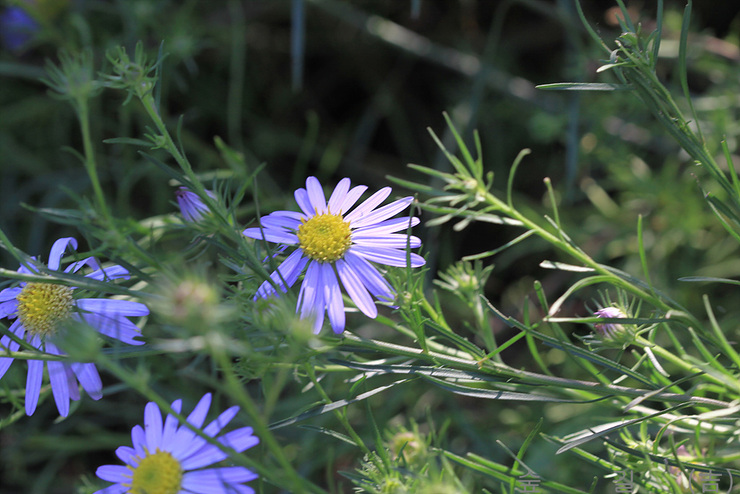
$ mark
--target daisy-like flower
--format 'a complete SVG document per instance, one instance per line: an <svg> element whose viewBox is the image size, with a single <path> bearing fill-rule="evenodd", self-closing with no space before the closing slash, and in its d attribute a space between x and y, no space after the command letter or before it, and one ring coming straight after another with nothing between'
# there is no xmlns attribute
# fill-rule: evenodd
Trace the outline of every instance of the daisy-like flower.
<svg viewBox="0 0 740 494"><path fill-rule="evenodd" d="M299 293L297 310L301 318L310 317L314 319L314 333L320 332L327 311L333 332L342 333L345 325L345 315L340 283L357 307L370 318L377 317L377 308L372 298L388 301L393 299L393 290L372 262L392 266L406 267L409 259L411 267L422 267L426 261L419 255L405 250L421 246L419 238L398 232L417 225L420 220L416 217L391 218L408 207L413 202L413 197L405 197L382 207L377 207L390 195L391 187L382 188L350 212L367 187L362 185L351 188L348 177L339 182L327 202L320 183L314 176L306 179L306 188L297 189L294 195L301 212L277 211L261 218L261 226L244 229L243 234L248 237L298 247L259 288L255 297L266 298L277 293L275 286L284 292L297 281L301 273L307 269Z"/></svg>
<svg viewBox="0 0 740 494"><path fill-rule="evenodd" d="M243 467L230 467L204 468L226 459L229 455L217 446L208 442L184 425L178 426L178 420L169 413L163 422L161 412L153 401L145 406L144 427L137 425L132 429L132 447L120 446L115 453L127 466L105 465L98 468L96 474L99 478L116 484L98 491L94 494L205 494L218 493L251 494L255 491L242 483L256 479L258 475ZM221 413L218 418L202 428L211 403L211 393L203 396L187 419L190 424L211 438L215 438L221 431L238 413L240 407L234 406ZM244 427L219 436L216 440L221 444L240 453L260 443L250 427ZM182 406L182 400L177 400L170 406L180 415Z"/></svg>
<svg viewBox="0 0 740 494"><path fill-rule="evenodd" d="M199 221L209 210L206 204L202 201L198 195L190 190L186 187L179 187L175 192L177 202L183 216L186 221L195 222ZM215 194L207 189L206 193L211 197L215 199Z"/></svg>
<svg viewBox="0 0 740 494"><path fill-rule="evenodd" d="M35 282L21 282L19 286L0 290L0 318L16 319L8 329L19 339L24 340L41 352L54 355L64 355L55 342L67 322L83 322L105 335L133 345L143 344L137 337L141 336L140 329L127 317L148 315L149 311L145 305L132 301L96 298L74 298L75 287L54 283ZM58 361L29 359L25 400L26 415L32 415L37 407L45 367L47 368L53 396L60 415L67 416L69 412L69 400L80 400L78 382L91 398L96 400L101 398L102 383L96 368L93 363L78 363L65 360ZM102 268L93 257L69 264L64 273L74 273L86 266L92 270L86 277L102 281L129 278L128 270L118 265ZM48 266L50 270L59 271L62 257L69 246L76 250L78 244L74 238L61 238L54 243L51 249ZM17 352L21 345L5 334L0 340L0 356L6 351ZM14 361L12 357L0 357L0 380ZM17 272L28 274L38 274L22 265Z"/></svg>

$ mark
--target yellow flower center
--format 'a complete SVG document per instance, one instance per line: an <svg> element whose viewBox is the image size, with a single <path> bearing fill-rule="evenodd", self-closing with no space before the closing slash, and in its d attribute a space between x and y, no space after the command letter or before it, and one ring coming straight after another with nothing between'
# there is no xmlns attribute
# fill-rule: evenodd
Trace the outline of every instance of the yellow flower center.
<svg viewBox="0 0 740 494"><path fill-rule="evenodd" d="M169 452L163 452L157 449L156 453L145 456L136 467L127 467L133 470L133 477L127 494L175 494L180 491L183 472L181 465Z"/></svg>
<svg viewBox="0 0 740 494"><path fill-rule="evenodd" d="M321 262L332 262L342 258L351 245L351 232L349 222L345 222L341 215L335 215L328 213L314 216L303 222L298 228L297 235L301 248L309 258Z"/></svg>
<svg viewBox="0 0 740 494"><path fill-rule="evenodd" d="M18 317L27 331L38 336L47 336L55 332L59 323L68 317L73 305L72 288L58 284L42 283L33 282L26 285L17 297L18 305Z"/></svg>

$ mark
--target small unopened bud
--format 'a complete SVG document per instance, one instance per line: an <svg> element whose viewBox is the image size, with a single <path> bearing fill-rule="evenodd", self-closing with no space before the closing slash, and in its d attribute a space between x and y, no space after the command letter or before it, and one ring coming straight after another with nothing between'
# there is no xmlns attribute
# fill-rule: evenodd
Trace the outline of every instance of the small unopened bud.
<svg viewBox="0 0 740 494"><path fill-rule="evenodd" d="M612 339L616 338L619 334L623 333L625 329L622 324L610 322L603 323L594 324L594 329L603 337ZM627 316L618 307L605 307L598 310L594 313L595 316L605 318L626 318Z"/></svg>

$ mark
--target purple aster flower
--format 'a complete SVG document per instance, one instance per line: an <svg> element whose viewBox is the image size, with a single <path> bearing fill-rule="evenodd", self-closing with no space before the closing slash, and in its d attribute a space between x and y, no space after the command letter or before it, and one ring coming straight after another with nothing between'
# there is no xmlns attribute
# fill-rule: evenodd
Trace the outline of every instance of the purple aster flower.
<svg viewBox="0 0 740 494"><path fill-rule="evenodd" d="M350 189L350 181L347 177L339 182L327 202L320 183L314 176L306 179L306 187L295 190L295 199L302 212L277 211L261 218L261 227L246 228L242 233L248 237L298 247L258 289L256 296L264 298L276 294L275 285L284 292L297 281L301 273L307 269L299 293L297 310L302 318L314 317L314 332L318 333L322 327L326 310L334 333L341 333L345 326L345 316L340 283L357 307L370 318L377 317L377 308L372 298L389 301L393 299L394 291L371 262L392 266L406 267L409 255L411 268L423 266L426 262L420 255L406 252L407 247L415 248L421 245L419 238L396 232L403 231L420 223L417 217L390 218L408 207L413 202L413 197L405 197L382 207L377 207L390 195L391 187L382 188L349 213L367 187L358 185Z"/></svg>
<svg viewBox="0 0 740 494"><path fill-rule="evenodd" d="M601 336L613 339L619 334L623 332L624 328L621 324L609 322L599 323L594 325L594 328ZM627 316L617 307L609 306L611 307L605 307L598 310L594 313L595 316L605 318L626 318Z"/></svg>
<svg viewBox="0 0 740 494"><path fill-rule="evenodd" d="M144 304L125 300L94 298L73 298L75 287L55 283L33 282L21 282L19 286L0 290L0 318L16 319L9 327L9 331L41 352L54 355L64 355L55 342L63 325L70 321L84 322L100 333L132 345L141 345L142 341L134 339L141 336L140 329L127 317L148 315L149 311ZM71 362L67 360L51 361L27 359L28 368L25 403L26 414L32 415L37 407L45 366L47 369L53 396L60 415L67 416L69 411L69 400L80 400L78 382L91 398L96 400L101 398L102 383L94 364ZM102 268L93 257L72 263L64 269L64 273L74 273L86 266L93 270L85 277L101 281L129 278L128 270L118 265ZM50 270L59 271L61 259L68 246L77 249L77 241L73 238L61 238L54 243L51 249L48 266ZM19 351L20 344L4 334L0 340L0 355L6 351ZM0 357L0 379L15 359L11 357ZM17 272L27 274L36 274L34 270L21 265Z"/></svg>
<svg viewBox="0 0 740 494"><path fill-rule="evenodd" d="M39 30L39 25L33 17L23 8L15 6L10 6L0 13L0 38L4 46L11 51L17 51L23 48L32 38L35 32Z"/></svg>
<svg viewBox="0 0 740 494"><path fill-rule="evenodd" d="M179 187L175 192L177 203L185 220L192 222L196 222L203 218L203 217L209 210L197 194L193 192L186 187ZM211 198L216 199L216 197L213 192L206 190L206 192Z"/></svg>
<svg viewBox="0 0 740 494"><path fill-rule="evenodd" d="M178 426L178 419L168 414L163 423L161 412L154 402L149 402L145 407L144 428L137 424L132 430L132 447L120 446L115 453L126 465L105 465L98 468L96 474L100 479L116 483L94 494L206 494L217 493L251 494L255 491L242 483L256 479L258 475L243 467L204 468L226 459L229 455L217 446L208 442L185 426ZM190 424L214 439L239 411L239 407L235 406L228 409L206 427L202 428L211 403L211 393L203 396L187 419ZM244 427L221 435L216 439L219 443L240 453L260 443L250 427ZM182 406L182 400L177 400L170 406L180 415Z"/></svg>

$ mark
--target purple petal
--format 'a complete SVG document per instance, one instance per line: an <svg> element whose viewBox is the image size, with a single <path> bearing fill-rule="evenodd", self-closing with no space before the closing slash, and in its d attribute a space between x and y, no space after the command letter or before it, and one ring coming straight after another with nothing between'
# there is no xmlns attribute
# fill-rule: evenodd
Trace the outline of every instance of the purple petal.
<svg viewBox="0 0 740 494"><path fill-rule="evenodd" d="M303 213L294 211L282 210L271 212L268 216L280 217L289 218L300 222L306 219L306 217Z"/></svg>
<svg viewBox="0 0 740 494"><path fill-rule="evenodd" d="M341 214L341 207L346 198L348 190L349 190L350 182L349 178L343 178L337 185L332 193L328 202L328 211L332 214Z"/></svg>
<svg viewBox="0 0 740 494"><path fill-rule="evenodd" d="M240 409L238 406L233 406L220 414L219 417L210 423L202 431L209 436L213 437L232 420L236 415Z"/></svg>
<svg viewBox="0 0 740 494"><path fill-rule="evenodd" d="M245 229L242 233L244 236L258 240L263 240L269 242L293 245L298 243L298 238L294 233L273 229L253 227Z"/></svg>
<svg viewBox="0 0 740 494"><path fill-rule="evenodd" d="M378 310L366 288L360 279L345 260L341 259L336 262L336 267L343 286L350 297L358 308L367 316L374 319L378 315Z"/></svg>
<svg viewBox="0 0 740 494"><path fill-rule="evenodd" d="M242 428L229 432L222 436L218 441L226 446L231 448L240 453L256 445L260 442L258 437L254 435L252 427L242 427Z"/></svg>
<svg viewBox="0 0 740 494"><path fill-rule="evenodd" d="M72 363L70 366L83 388L92 399L97 400L102 397L102 382L100 377L94 364L90 363Z"/></svg>
<svg viewBox="0 0 740 494"><path fill-rule="evenodd" d="M367 189L367 186L361 185L356 186L349 191L344 200L341 204L339 213L343 214L354 206L354 205L361 196Z"/></svg>
<svg viewBox="0 0 740 494"><path fill-rule="evenodd" d="M416 248L420 246L421 242L419 238L414 236L409 236L405 234L388 234L376 236L377 235L358 235L352 234L352 240L355 244L371 248L400 249L406 249L407 245L410 248Z"/></svg>
<svg viewBox="0 0 740 494"><path fill-rule="evenodd" d="M407 255L406 251L392 249L372 247L372 248L359 245L352 245L350 249L351 252L368 260L391 266L402 267L407 267ZM417 254L410 253L411 267L419 267L425 265L425 260Z"/></svg>
<svg viewBox="0 0 740 494"><path fill-rule="evenodd" d="M0 302L0 319L7 317L17 317L18 304L17 300L12 300L7 302Z"/></svg>
<svg viewBox="0 0 740 494"><path fill-rule="evenodd" d="M388 219L408 207L414 199L409 196L395 201L372 212L363 215L352 222L353 228L360 228L364 226L368 226Z"/></svg>
<svg viewBox="0 0 740 494"><path fill-rule="evenodd" d="M324 193L320 183L316 177L311 176L306 179L306 188L309 200L314 211L319 214L323 214L326 213L327 207Z"/></svg>
<svg viewBox="0 0 740 494"><path fill-rule="evenodd" d="M363 258L353 253L352 249L345 254L344 259L372 295L379 299L392 299L394 294L393 290L376 268Z"/></svg>
<svg viewBox="0 0 740 494"><path fill-rule="evenodd" d="M360 228L353 231L353 235L358 234L373 234L378 235L396 232L400 230L406 230L419 224L420 220L418 217L403 217L399 218L394 218Z"/></svg>
<svg viewBox="0 0 740 494"><path fill-rule="evenodd" d="M172 453L179 461L183 462L194 452L206 444L205 440L197 436L185 426L179 428L173 441L171 449ZM202 428L203 423L210 407L212 395L207 392L201 399L186 420L198 429Z"/></svg>
<svg viewBox="0 0 740 494"><path fill-rule="evenodd" d="M85 313L79 314L85 322L100 333L119 340L125 343L133 345L141 345L146 342L136 338L142 338L140 328L124 317L109 317L101 314Z"/></svg>
<svg viewBox="0 0 740 494"><path fill-rule="evenodd" d="M233 494L228 485L249 481L256 479L257 475L243 467L224 467L204 470L187 472L183 475L182 484L182 488L189 491L200 494Z"/></svg>
<svg viewBox="0 0 740 494"><path fill-rule="evenodd" d="M200 400L189 416L187 417L187 421L191 424L197 428L201 428L204 422L206 416L210 407L212 397L211 393L206 393Z"/></svg>
<svg viewBox="0 0 740 494"><path fill-rule="evenodd" d="M118 279L130 279L130 275L127 269L119 265L112 266L99 269L87 275L85 277L102 281L106 281Z"/></svg>
<svg viewBox="0 0 740 494"><path fill-rule="evenodd" d="M78 245L76 239L70 237L58 239L53 245L50 252L48 264L48 268L51 270L59 270L61 259L69 244L72 246L72 250L76 250Z"/></svg>
<svg viewBox="0 0 740 494"><path fill-rule="evenodd" d="M133 448L126 446L121 446L116 449L115 453L118 458L125 463L129 465L133 465L136 464L136 452Z"/></svg>
<svg viewBox="0 0 740 494"><path fill-rule="evenodd" d="M126 494L129 488L121 484L114 484L104 489L96 491L92 494Z"/></svg>
<svg viewBox="0 0 740 494"><path fill-rule="evenodd" d="M345 314L342 296L337 279L331 264L326 263L321 264L324 296L328 310L328 315L333 331L337 334L343 332L345 325Z"/></svg>
<svg viewBox="0 0 740 494"><path fill-rule="evenodd" d="M64 364L64 371L67 382L67 388L69 391L70 400L77 401L81 398L80 397L78 382L76 376L71 368L68 364Z"/></svg>
<svg viewBox="0 0 740 494"><path fill-rule="evenodd" d="M70 400L69 385L63 363L54 361L48 361L47 363L48 373L54 399L59 412L62 417L66 417L69 412L69 402Z"/></svg>
<svg viewBox="0 0 740 494"><path fill-rule="evenodd" d="M21 293L22 289L21 287L10 287L12 288L7 288L0 291L0 302L6 302L11 300L15 300L17 296Z"/></svg>
<svg viewBox="0 0 740 494"><path fill-rule="evenodd" d="M289 287L295 283L308 262L309 258L304 256L301 250L297 249L286 258L280 265L270 276L271 280L285 293ZM264 281L257 291L255 298L266 298L276 293L274 286L268 281Z"/></svg>
<svg viewBox="0 0 740 494"><path fill-rule="evenodd" d="M354 226L353 222L359 219L380 204L391 194L391 187L384 187L376 192L353 211L346 216L344 220L352 222L352 226Z"/></svg>
<svg viewBox="0 0 740 494"><path fill-rule="evenodd" d="M183 216L186 221L195 222L199 220L209 211L208 207L197 194L186 187L180 187L175 192L176 200ZM212 199L216 199L215 194L211 191L206 190L206 192Z"/></svg>
<svg viewBox="0 0 740 494"><path fill-rule="evenodd" d="M25 403L26 414L30 416L34 413L38 403L43 374L44 365L44 361L36 360L28 360L28 368Z"/></svg>
<svg viewBox="0 0 740 494"><path fill-rule="evenodd" d="M272 214L261 218L260 222L264 228L290 230L297 230L301 223L301 219L295 219L297 218L281 215Z"/></svg>
<svg viewBox="0 0 740 494"><path fill-rule="evenodd" d="M302 188L298 188L294 193L294 197L298 205L305 215L310 218L316 215L316 212L311 204L307 191Z"/></svg>
<svg viewBox="0 0 740 494"><path fill-rule="evenodd" d="M171 444L176 435L179 423L177 418L172 415L168 414L165 420L162 435L162 444ZM181 413L182 404L182 400L175 400L171 405L172 409L177 413Z"/></svg>
<svg viewBox="0 0 740 494"><path fill-rule="evenodd" d="M130 483L132 476L132 471L128 468L124 466L114 465L102 465L96 471L96 475L103 480L111 482L122 483Z"/></svg>
<svg viewBox="0 0 740 494"><path fill-rule="evenodd" d="M137 456L143 458L147 453L146 435L143 428L139 425L135 425L132 429L131 436L132 434L132 444Z"/></svg>
<svg viewBox="0 0 740 494"><path fill-rule="evenodd" d="M4 349L8 349L12 352L18 351L20 345L16 342L10 339L7 335L0 338L0 352L4 352ZM0 360L0 380L4 375L8 369L15 359L10 357L2 357Z"/></svg>
<svg viewBox="0 0 740 494"><path fill-rule="evenodd" d="M144 316L149 314L149 310L144 304L126 300L98 298L86 298L76 300L76 306L84 311L94 313L103 314L109 317L122 316Z"/></svg>
<svg viewBox="0 0 740 494"><path fill-rule="evenodd" d="M197 450L188 455L186 459L182 460L181 465L184 470L194 470L217 463L227 458L229 455L215 446L208 444L203 441Z"/></svg>
<svg viewBox="0 0 740 494"><path fill-rule="evenodd" d="M155 451L158 448L163 450L167 445L162 445L162 437L163 425L161 412L155 402L148 402L145 408L145 432L147 449L150 453Z"/></svg>
<svg viewBox="0 0 740 494"><path fill-rule="evenodd" d="M64 271L66 273L70 272L75 273L80 269L86 265L88 265L91 269L96 270L100 269L98 262L93 257L89 257L83 260L71 263Z"/></svg>
<svg viewBox="0 0 740 494"><path fill-rule="evenodd" d="M314 318L314 322L313 329L314 333L318 333L323 325L325 307L322 277L321 263L315 261L310 262L300 290L297 307L300 311L300 318Z"/></svg>

